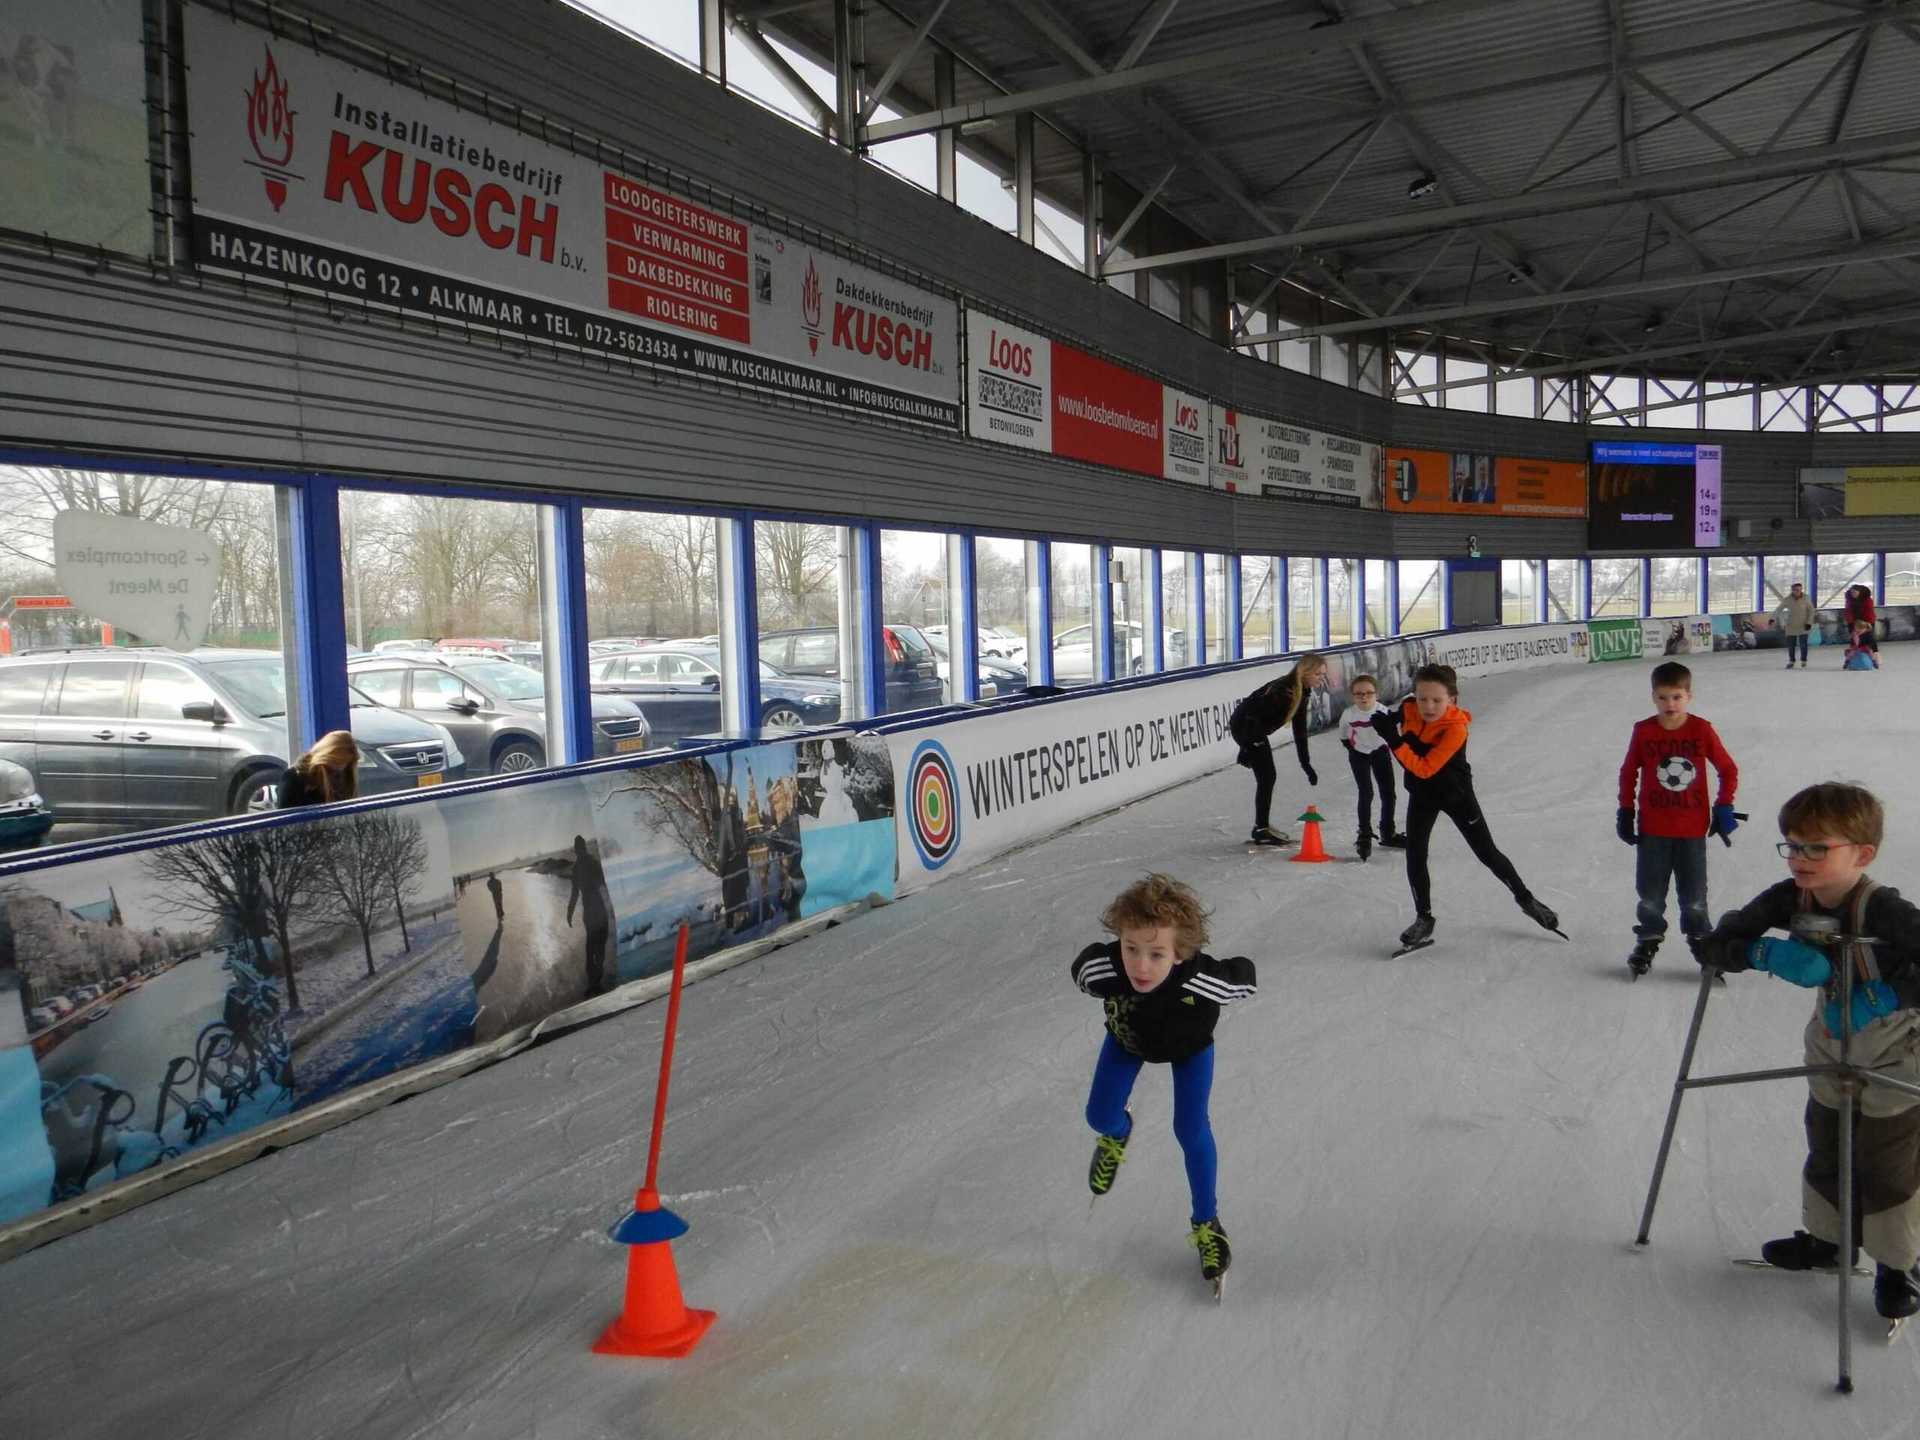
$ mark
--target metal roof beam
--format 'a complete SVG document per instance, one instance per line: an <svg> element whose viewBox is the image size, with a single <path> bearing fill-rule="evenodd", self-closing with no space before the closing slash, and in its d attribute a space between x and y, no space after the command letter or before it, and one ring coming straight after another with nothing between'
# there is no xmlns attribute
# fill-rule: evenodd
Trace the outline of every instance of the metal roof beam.
<svg viewBox="0 0 1920 1440"><path fill-rule="evenodd" d="M859 117L859 127L865 127L875 113L902 73L917 55L926 41L931 30L949 6L951 0L938 0L932 10L923 18L908 44L898 51L873 89Z"/></svg>
<svg viewBox="0 0 1920 1440"><path fill-rule="evenodd" d="M1124 71L1136 64L1147 47L1152 43L1180 0L1158 0L1157 4L1142 18L1125 50L1111 68L1115 71Z"/></svg>
<svg viewBox="0 0 1920 1440"><path fill-rule="evenodd" d="M1346 244L1403 235L1433 233L1449 226L1541 217L1805 173L1845 164L1893 159L1920 153L1920 128L1910 128L1836 144L1674 168L1636 176L1625 183L1596 183L1487 199L1430 210L1404 212L1371 220L1278 232L1259 238L1198 247L1116 263L1110 273L1160 269L1310 245Z"/></svg>
<svg viewBox="0 0 1920 1440"><path fill-rule="evenodd" d="M1362 333L1391 328L1412 328L1471 318L1501 315L1710 286L1772 275L1815 271L1920 255L1920 233L1905 239L1883 241L1851 250L1810 253L1704 271L1692 271L1612 282L1559 292L1432 307L1373 320L1352 320L1248 335L1234 342L1236 346Z"/></svg>
<svg viewBox="0 0 1920 1440"><path fill-rule="evenodd" d="M1149 189L1141 194L1136 204L1109 239L1106 245L1109 251L1120 247L1133 228L1149 209L1178 168L1178 162L1170 163Z"/></svg>
<svg viewBox="0 0 1920 1440"><path fill-rule="evenodd" d="M1249 39L1243 36L1230 47L1114 71L1099 71L1098 62L1088 55L1082 68L1096 71L1076 80L907 116L869 126L861 138L867 144L1100 96L1115 95L1160 84L1243 68L1247 62ZM1312 54L1342 49L1371 37L1407 34L1457 16L1506 5L1512 0L1430 0L1415 10L1383 14L1312 29L1288 30L1283 37L1290 64ZM1019 8L1031 16L1030 1Z"/></svg>

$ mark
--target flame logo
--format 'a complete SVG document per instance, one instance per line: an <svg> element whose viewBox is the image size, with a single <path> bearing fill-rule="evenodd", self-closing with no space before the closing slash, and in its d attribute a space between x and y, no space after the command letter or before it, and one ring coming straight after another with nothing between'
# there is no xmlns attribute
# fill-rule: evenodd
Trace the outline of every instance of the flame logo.
<svg viewBox="0 0 1920 1440"><path fill-rule="evenodd" d="M247 95L247 125L250 142L261 161L270 165L286 165L291 159L294 141L294 112L288 107L288 85L280 75L270 46L266 51L267 66L264 75L256 71L252 89Z"/></svg>
<svg viewBox="0 0 1920 1440"><path fill-rule="evenodd" d="M809 255L807 270L802 286L801 297L804 327L809 333L810 352L817 353L818 340L821 323L823 297L821 283L811 255Z"/></svg>

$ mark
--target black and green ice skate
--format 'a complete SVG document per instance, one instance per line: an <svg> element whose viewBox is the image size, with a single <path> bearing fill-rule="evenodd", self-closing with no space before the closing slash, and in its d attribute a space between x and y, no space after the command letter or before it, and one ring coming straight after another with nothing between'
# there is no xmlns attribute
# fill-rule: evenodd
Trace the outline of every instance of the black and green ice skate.
<svg viewBox="0 0 1920 1440"><path fill-rule="evenodd" d="M1089 1189L1096 1200L1110 1192L1117 1177L1118 1168L1125 1159L1129 1134L1118 1137L1098 1135L1088 1174Z"/></svg>
<svg viewBox="0 0 1920 1440"><path fill-rule="evenodd" d="M1223 1295L1224 1277L1231 1264L1231 1250L1227 1235L1217 1216L1211 1219L1195 1223L1190 1228L1188 1243L1198 1249L1203 1279L1211 1283L1215 1300L1219 1302Z"/></svg>

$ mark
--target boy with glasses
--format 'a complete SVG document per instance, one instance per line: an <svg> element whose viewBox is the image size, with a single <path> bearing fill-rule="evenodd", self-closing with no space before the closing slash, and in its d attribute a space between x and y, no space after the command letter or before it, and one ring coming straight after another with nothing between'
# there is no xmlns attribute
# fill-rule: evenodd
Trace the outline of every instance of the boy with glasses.
<svg viewBox="0 0 1920 1440"><path fill-rule="evenodd" d="M1847 783L1822 783L1797 792L1780 810L1779 823L1790 876L1729 915L1695 949L1699 962L1725 971L1764 970L1787 982L1821 992L1804 1032L1806 1063L1825 1066L1842 1060L1838 974L1827 950L1765 932L1790 929L1796 915L1809 912L1838 920L1843 935L1872 938L1876 944L1848 944L1836 952L1855 969L1851 992L1852 1063L1918 1085L1920 1082L1920 909L1866 875L1885 832L1883 806L1868 790ZM1761 1247L1766 1262L1788 1270L1831 1269L1839 1263L1839 1107L1853 1105L1855 1241L1876 1259L1875 1308L1891 1322L1920 1312L1920 1100L1886 1087L1868 1086L1850 1099L1829 1075L1813 1075L1805 1115L1808 1156L1803 1169L1802 1204L1805 1229Z"/></svg>

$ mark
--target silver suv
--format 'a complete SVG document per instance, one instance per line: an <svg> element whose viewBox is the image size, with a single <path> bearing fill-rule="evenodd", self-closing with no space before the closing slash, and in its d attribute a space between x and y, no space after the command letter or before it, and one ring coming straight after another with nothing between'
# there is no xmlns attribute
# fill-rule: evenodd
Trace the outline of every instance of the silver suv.
<svg viewBox="0 0 1920 1440"><path fill-rule="evenodd" d="M284 658L272 650L206 649L185 653L158 648L89 648L0 657L0 757L27 767L59 820L164 825L267 807L289 757ZM359 791L371 795L464 778L465 761L446 730L381 707L364 694L353 696L349 722L359 748Z"/></svg>
<svg viewBox="0 0 1920 1440"><path fill-rule="evenodd" d="M446 727L472 762L476 774L518 773L546 766L544 681L541 673L499 656L435 655L413 653L363 656L349 661L348 674L351 683L382 704ZM597 694L591 697L595 758L644 750L651 745L650 727L639 707L628 701Z"/></svg>

